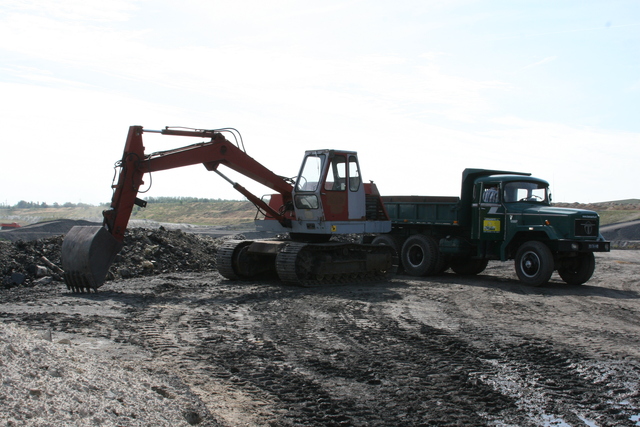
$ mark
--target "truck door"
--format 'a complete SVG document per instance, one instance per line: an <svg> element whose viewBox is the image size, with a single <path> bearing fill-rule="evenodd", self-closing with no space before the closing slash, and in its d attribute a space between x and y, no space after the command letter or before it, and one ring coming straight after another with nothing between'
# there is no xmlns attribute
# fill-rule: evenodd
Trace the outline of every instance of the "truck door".
<svg viewBox="0 0 640 427"><path fill-rule="evenodd" d="M500 241L504 240L506 224L505 217L505 209L503 203L502 187L499 182L484 182L476 188L479 190L477 207L477 215L474 215L474 221L477 221L475 229L474 236L482 241Z"/></svg>

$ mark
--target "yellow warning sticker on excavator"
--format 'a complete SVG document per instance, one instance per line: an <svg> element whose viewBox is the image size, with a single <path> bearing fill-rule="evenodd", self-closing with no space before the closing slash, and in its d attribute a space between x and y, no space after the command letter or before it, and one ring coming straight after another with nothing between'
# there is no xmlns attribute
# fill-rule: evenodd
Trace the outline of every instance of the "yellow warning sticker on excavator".
<svg viewBox="0 0 640 427"><path fill-rule="evenodd" d="M332 225L331 227L331 231L334 232L338 231L337 230L337 226L336 225Z"/></svg>
<svg viewBox="0 0 640 427"><path fill-rule="evenodd" d="M501 224L500 219L489 218L485 218L483 222L483 232L488 233L499 233L501 230Z"/></svg>

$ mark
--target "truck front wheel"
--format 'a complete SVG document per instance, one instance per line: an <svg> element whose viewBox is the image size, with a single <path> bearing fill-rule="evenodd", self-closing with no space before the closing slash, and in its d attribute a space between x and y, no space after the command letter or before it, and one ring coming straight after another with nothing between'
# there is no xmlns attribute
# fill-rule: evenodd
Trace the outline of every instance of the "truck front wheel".
<svg viewBox="0 0 640 427"><path fill-rule="evenodd" d="M401 254L402 264L406 273L413 276L421 276L430 275L434 273L438 259L440 255L438 246L435 240L427 235L417 234L407 238L402 247Z"/></svg>
<svg viewBox="0 0 640 427"><path fill-rule="evenodd" d="M584 253L586 254L581 254L575 257L563 259L558 269L558 273L565 282L570 285L580 285L588 281L591 277L595 269L595 258L593 253Z"/></svg>
<svg viewBox="0 0 640 427"><path fill-rule="evenodd" d="M537 241L530 241L525 243L518 249L515 259L515 270L520 281L531 286L540 286L546 284L550 279L554 269L554 261L553 256L550 250L544 243Z"/></svg>

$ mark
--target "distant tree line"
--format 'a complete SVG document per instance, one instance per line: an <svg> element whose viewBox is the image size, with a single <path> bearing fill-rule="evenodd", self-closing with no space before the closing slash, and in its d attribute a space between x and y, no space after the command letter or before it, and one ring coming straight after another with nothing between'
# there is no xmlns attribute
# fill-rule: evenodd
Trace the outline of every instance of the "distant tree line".
<svg viewBox="0 0 640 427"><path fill-rule="evenodd" d="M224 202L229 200L219 199L206 198L188 197L150 197L146 199L147 203L157 203L172 204L195 203L211 203Z"/></svg>
<svg viewBox="0 0 640 427"><path fill-rule="evenodd" d="M90 207L94 205L82 203L74 203L68 202L61 204L55 201L52 205L45 202L36 202L21 200L14 205L9 205L5 203L0 203L0 209L34 209L47 208L51 207L56 208L63 207L67 208L84 207ZM179 204L188 203L214 203L228 201L221 199L204 198L190 197L151 197L146 199L147 203ZM109 206L111 203L103 203L98 206Z"/></svg>
<svg viewBox="0 0 640 427"><path fill-rule="evenodd" d="M90 207L94 205L83 203L75 203L67 202L63 204L56 202L49 204L45 202L37 202L21 200L14 205L4 204L6 203L0 203L0 209L34 209L47 208L54 207L52 208L67 207ZM104 205L109 205L106 202Z"/></svg>

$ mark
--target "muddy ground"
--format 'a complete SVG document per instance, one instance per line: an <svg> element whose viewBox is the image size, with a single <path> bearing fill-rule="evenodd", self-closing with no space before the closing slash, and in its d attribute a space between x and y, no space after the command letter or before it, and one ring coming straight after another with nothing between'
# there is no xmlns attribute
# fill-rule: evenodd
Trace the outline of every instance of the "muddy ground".
<svg viewBox="0 0 640 427"><path fill-rule="evenodd" d="M95 294L70 294L61 282L6 288L0 294L0 321L52 333L54 342L62 340L76 350L117 361L138 363L148 373L176 378L203 404L194 424L240 426L429 425L450 426L640 426L640 251L617 250L598 255L595 276L584 286L565 286L555 274L550 284L535 289L518 283L511 263L490 263L484 274L469 278L447 273L430 279L399 276L373 284L319 288L290 288L275 281L229 282L214 272L174 272L109 281ZM138 420L120 425L144 425L144 420Z"/></svg>

